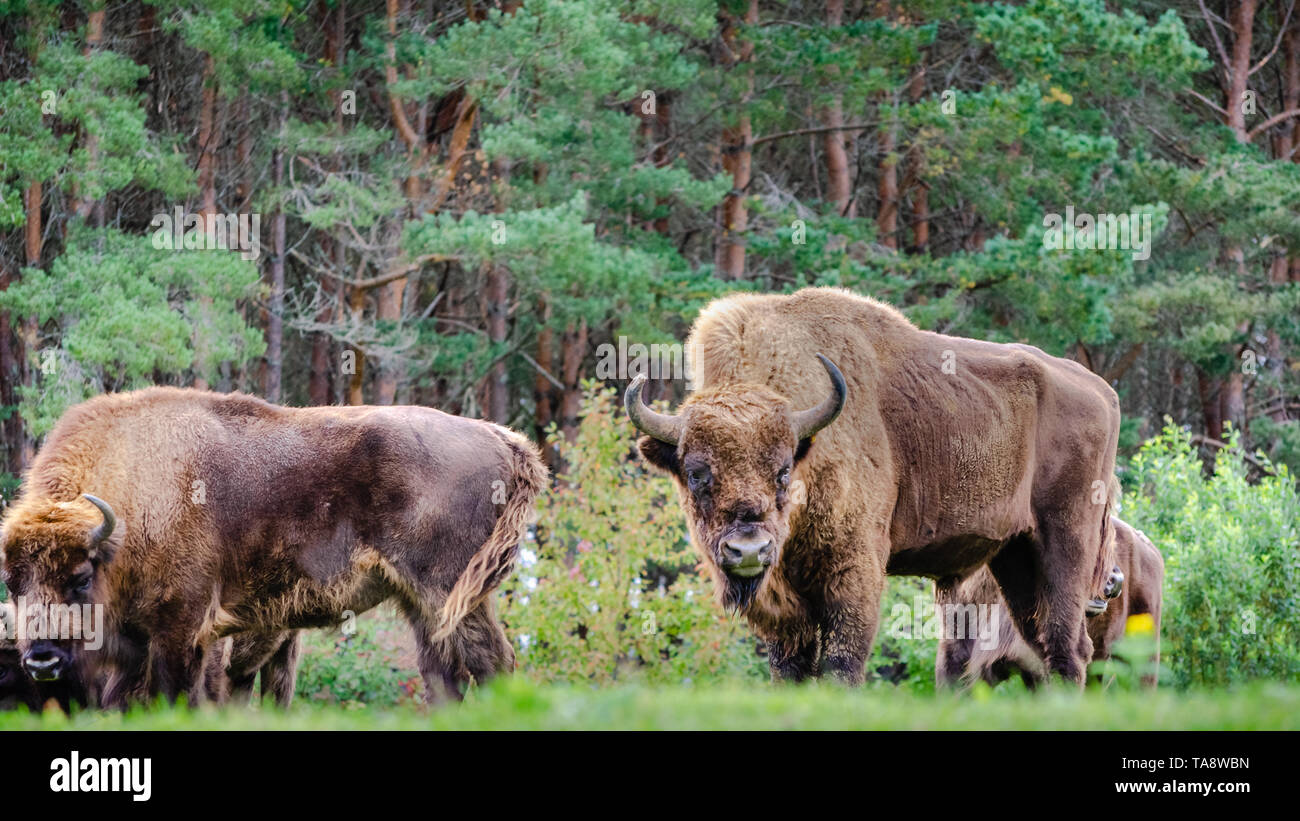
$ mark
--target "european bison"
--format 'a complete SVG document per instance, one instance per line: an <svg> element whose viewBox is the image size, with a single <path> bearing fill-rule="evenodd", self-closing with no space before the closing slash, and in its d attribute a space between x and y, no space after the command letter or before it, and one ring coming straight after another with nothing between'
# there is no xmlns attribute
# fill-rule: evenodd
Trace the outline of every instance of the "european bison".
<svg viewBox="0 0 1300 821"><path fill-rule="evenodd" d="M981 679L993 686L1018 673L1027 686L1034 687L1047 677L1041 656L1023 640L1005 616L1005 609L996 582L988 571L982 569L953 588L939 589L937 598L939 606L991 605L999 609L997 641L993 646L984 645L971 637L943 637L936 658L936 681L939 686L967 685ZM1155 686L1158 677L1160 620L1164 563L1160 553L1145 535L1116 517L1111 518L1115 536L1115 557L1125 581L1117 597L1100 614L1087 616L1086 628L1093 644L1093 660L1112 659L1116 644L1123 637L1129 616L1148 614L1152 617L1155 647L1154 654L1150 659L1134 660L1152 667L1141 676L1144 684Z"/></svg>
<svg viewBox="0 0 1300 821"><path fill-rule="evenodd" d="M1085 603L1112 566L1109 518L1120 409L1113 389L1083 367L1026 345L996 344L921 331L891 306L838 289L808 288L790 295L736 295L712 302L697 319L688 344L697 388L675 416L653 411L640 398L645 377L635 379L624 396L629 417L644 434L638 445L646 460L675 477L694 543L725 606L738 610L768 644L773 678L798 680L827 670L849 682L861 682L877 627L886 573L959 580L987 564L1003 590L1018 627L1040 647L1052 671L1081 684L1092 645L1083 627Z"/></svg>
<svg viewBox="0 0 1300 821"><path fill-rule="evenodd" d="M413 628L428 698L460 697L460 685L513 669L513 651L493 612L489 594L510 572L535 498L547 482L547 472L531 442L506 428L421 407L282 408L253 397L174 388L153 388L101 396L71 408L50 432L0 530L6 584L15 597L26 596L30 605L83 602L104 605L106 645L96 654L69 640L20 640L25 665L49 677L87 664L106 668L105 707L156 694L202 700L208 654L221 637L332 625L394 597Z"/></svg>

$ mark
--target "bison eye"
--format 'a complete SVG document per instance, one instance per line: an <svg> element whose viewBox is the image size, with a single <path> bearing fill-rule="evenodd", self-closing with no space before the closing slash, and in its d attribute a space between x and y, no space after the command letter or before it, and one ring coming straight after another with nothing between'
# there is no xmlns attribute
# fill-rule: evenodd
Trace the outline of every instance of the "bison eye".
<svg viewBox="0 0 1300 821"><path fill-rule="evenodd" d="M699 492L707 488L711 481L711 473L707 467L702 468L694 468L687 471L687 483L689 488L694 492Z"/></svg>
<svg viewBox="0 0 1300 821"><path fill-rule="evenodd" d="M776 479L778 487L784 488L788 486L790 479L790 469L788 466L782 468L778 473Z"/></svg>
<svg viewBox="0 0 1300 821"><path fill-rule="evenodd" d="M80 595L85 595L90 593L94 579L93 574L87 574L73 580L72 584L72 588L74 592Z"/></svg>

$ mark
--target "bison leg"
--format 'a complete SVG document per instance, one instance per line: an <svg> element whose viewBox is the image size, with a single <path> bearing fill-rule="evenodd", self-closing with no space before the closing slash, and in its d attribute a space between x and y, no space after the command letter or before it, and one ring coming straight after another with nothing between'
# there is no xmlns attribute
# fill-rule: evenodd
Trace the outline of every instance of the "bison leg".
<svg viewBox="0 0 1300 821"><path fill-rule="evenodd" d="M836 577L825 592L825 603L821 610L820 625L824 656L822 670L845 684L859 685L865 682L865 667L878 628L881 598L885 583L885 576L882 569L860 566L848 568Z"/></svg>
<svg viewBox="0 0 1300 821"><path fill-rule="evenodd" d="M413 632L418 652L418 665L425 687L425 701L433 705L445 701L459 701L463 699L462 686L467 686L470 679L470 672L460 661L455 651L458 636L454 634L447 640L433 641L434 627L428 623L424 610L417 604L406 602L402 606Z"/></svg>
<svg viewBox="0 0 1300 821"><path fill-rule="evenodd" d="M272 697L276 706L284 710L291 706L296 684L296 674L300 653L299 635L296 630L281 634L282 640L276 651L261 667L261 697L263 702Z"/></svg>
<svg viewBox="0 0 1300 821"><path fill-rule="evenodd" d="M1043 646L1039 636L1038 607L1038 581L1035 569L1036 555L1042 550L1036 540L1026 535L1010 540L990 561L988 566L999 586L1015 627L1029 645L1043 655Z"/></svg>
<svg viewBox="0 0 1300 821"><path fill-rule="evenodd" d="M174 702L184 694L189 705L193 706L203 703L206 695L204 674L208 663L208 646L194 643L191 631L176 631L153 638L150 648L148 694L151 699L161 695L169 702Z"/></svg>
<svg viewBox="0 0 1300 821"><path fill-rule="evenodd" d="M936 688L943 688L957 685L966 673L971 661L975 647L976 638L970 637L957 638L945 636L940 640L936 655L935 674ZM958 580L948 578L936 583L936 602L940 605L957 603Z"/></svg>
<svg viewBox="0 0 1300 821"><path fill-rule="evenodd" d="M1049 670L1072 682L1082 685L1093 650L1091 641L1086 632L1085 611L1086 603L1091 594L1090 584L1097 551L1089 549L1079 532L1085 528L1049 518L1042 525L1042 549L1039 560L1041 568L1038 591L1046 606L1046 615L1040 627L1043 656ZM1075 516L1074 521L1089 521L1085 516ZM1094 535L1100 528L1088 527Z"/></svg>
<svg viewBox="0 0 1300 821"><path fill-rule="evenodd" d="M772 682L799 682L819 675L818 660L820 653L819 641L814 631L810 639L784 639L768 641L767 647Z"/></svg>
<svg viewBox="0 0 1300 821"><path fill-rule="evenodd" d="M455 634L466 667L476 683L481 685L497 675L513 673L515 665L515 654L507 636L495 616L494 598L490 596L462 621Z"/></svg>

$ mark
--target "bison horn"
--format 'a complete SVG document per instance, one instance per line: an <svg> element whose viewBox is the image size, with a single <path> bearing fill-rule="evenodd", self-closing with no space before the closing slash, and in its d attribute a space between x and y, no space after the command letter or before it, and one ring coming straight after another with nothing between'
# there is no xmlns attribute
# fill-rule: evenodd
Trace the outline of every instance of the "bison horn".
<svg viewBox="0 0 1300 821"><path fill-rule="evenodd" d="M842 373L830 359L820 353L816 355L829 375L833 388L833 393L817 406L794 414L794 424L797 441L810 437L834 421L843 409L847 395L847 386Z"/></svg>
<svg viewBox="0 0 1300 821"><path fill-rule="evenodd" d="M627 414L634 425L645 434L664 443L676 446L681 438L682 420L676 416L657 412L646 406L642 399L641 393L647 377L643 374L637 376L628 387L624 397L624 403Z"/></svg>
<svg viewBox="0 0 1300 821"><path fill-rule="evenodd" d="M103 522L93 530L90 536L90 547L92 551L101 543L111 535L115 528L116 520L115 514L109 504L102 500L89 494L82 494L84 498L97 508L103 516Z"/></svg>

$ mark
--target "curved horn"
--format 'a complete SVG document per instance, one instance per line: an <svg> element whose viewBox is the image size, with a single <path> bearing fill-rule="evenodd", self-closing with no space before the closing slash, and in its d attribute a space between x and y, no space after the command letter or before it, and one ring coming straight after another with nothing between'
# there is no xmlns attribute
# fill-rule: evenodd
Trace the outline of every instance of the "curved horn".
<svg viewBox="0 0 1300 821"><path fill-rule="evenodd" d="M654 411L644 404L640 393L648 378L643 374L637 376L629 386L624 397L624 405L629 418L640 431L659 441L676 446L680 440L682 423L679 417Z"/></svg>
<svg viewBox="0 0 1300 821"><path fill-rule="evenodd" d="M103 516L103 522L92 531L90 538L91 551L111 535L115 527L116 517L110 505L102 500L90 494L82 494L84 498L97 508Z"/></svg>
<svg viewBox="0 0 1300 821"><path fill-rule="evenodd" d="M833 386L833 393L816 407L796 412L793 418L797 441L811 436L834 421L843 409L847 396L847 386L842 373L830 359L820 353L816 355L827 371Z"/></svg>

